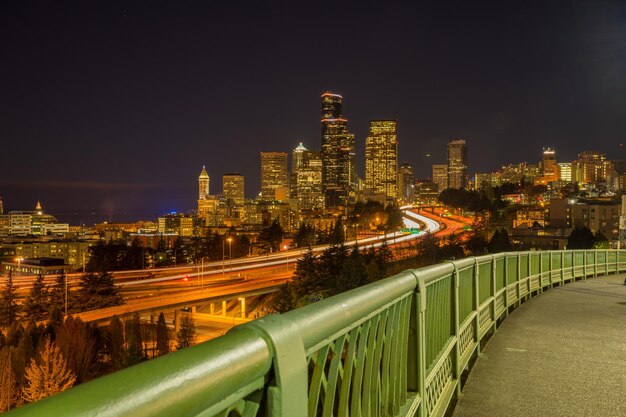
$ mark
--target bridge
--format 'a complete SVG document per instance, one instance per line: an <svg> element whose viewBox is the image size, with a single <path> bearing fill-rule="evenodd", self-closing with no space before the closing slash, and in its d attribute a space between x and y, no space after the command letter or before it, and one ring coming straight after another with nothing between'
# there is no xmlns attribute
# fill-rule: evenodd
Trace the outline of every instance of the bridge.
<svg viewBox="0 0 626 417"><path fill-rule="evenodd" d="M554 387L534 398L528 384L558 384L564 382L553 355L532 356L539 363L525 363L522 354L530 351L536 333L523 331L524 314L547 319L538 336L554 331L544 349L573 342L575 335L602 328L602 319L610 316L599 302L581 296L618 283L609 277L626 270L626 251L602 250L519 252L468 258L409 271L280 315L272 315L236 327L220 338L94 380L51 398L11 411L10 416L68 415L73 416L286 416L443 416L458 403L457 415L504 415L500 404L523 406L517 415L569 415L565 412L551 413L549 407L566 411L568 398L577 396L576 383ZM587 386L594 377L590 390L615 390L598 398L609 398L617 408L624 383L623 332L608 344L602 339L587 338L579 355L568 355L570 371L599 351L617 347L621 357L612 357L618 367L599 363L612 356L606 353L598 356L598 367L589 364L580 367L578 384ZM560 307L564 304L582 303L583 313L568 320ZM582 286L587 282L605 283L605 287ZM618 290L612 301L623 301ZM597 373L604 366L609 376ZM615 380L606 386L602 378ZM484 351L486 340L494 336ZM486 392L482 385L492 387Z"/></svg>

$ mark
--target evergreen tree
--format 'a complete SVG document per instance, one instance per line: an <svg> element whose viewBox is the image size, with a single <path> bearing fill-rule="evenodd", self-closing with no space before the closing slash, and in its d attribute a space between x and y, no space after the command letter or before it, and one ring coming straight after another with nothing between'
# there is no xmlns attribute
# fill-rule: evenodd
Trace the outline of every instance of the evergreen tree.
<svg viewBox="0 0 626 417"><path fill-rule="evenodd" d="M126 365L131 366L140 362L144 359L143 352L143 343L142 338L140 317L138 312L135 312L130 320L126 321L126 334L127 346Z"/></svg>
<svg viewBox="0 0 626 417"><path fill-rule="evenodd" d="M40 273L33 283L29 294L24 303L24 309L26 314L30 319L38 321L47 315L50 303L48 290L44 283L44 276Z"/></svg>
<svg viewBox="0 0 626 417"><path fill-rule="evenodd" d="M567 249L589 249L593 248L595 242L595 238L592 232L589 228L585 227L580 228L576 226L572 231L568 239L567 245Z"/></svg>
<svg viewBox="0 0 626 417"><path fill-rule="evenodd" d="M56 342L60 348L70 368L76 376L77 383L81 383L91 379L98 370L99 363L97 359L98 345L98 339L94 329L80 320L80 318L75 318L68 316L63 324L56 330Z"/></svg>
<svg viewBox="0 0 626 417"><path fill-rule="evenodd" d="M13 370L18 386L23 386L25 375L24 373L27 366L30 361L35 355L36 349L33 331L33 326L29 325L28 329L24 331L16 349L13 350L12 362Z"/></svg>
<svg viewBox="0 0 626 417"><path fill-rule="evenodd" d="M180 329L177 335L178 342L177 349L179 350L193 345L195 341L196 331L196 327L192 316L187 314L182 317L180 321Z"/></svg>
<svg viewBox="0 0 626 417"><path fill-rule="evenodd" d="M314 292L322 290L320 283L318 271L318 263L319 263L311 249L309 249L302 258L298 259L294 273L290 291L293 290L293 296L297 299ZM287 302L287 306L293 303ZM286 311L284 306L281 310Z"/></svg>
<svg viewBox="0 0 626 417"><path fill-rule="evenodd" d="M65 311L65 299L66 283L67 275L63 272L56 276L55 283L51 287L49 292L50 302L50 306L57 306L60 311Z"/></svg>
<svg viewBox="0 0 626 417"><path fill-rule="evenodd" d="M359 253L359 249L356 245L342 264L341 271L337 277L336 288L339 293L364 285L367 281L367 272L363 256Z"/></svg>
<svg viewBox="0 0 626 417"><path fill-rule="evenodd" d="M56 340L56 330L63 322L63 316L58 306L53 304L49 314L48 320L46 324L46 328L45 332L52 340Z"/></svg>
<svg viewBox="0 0 626 417"><path fill-rule="evenodd" d="M164 355L170 352L170 340L169 331L165 319L164 314L165 313L161 312L158 317L156 329L156 348L158 356Z"/></svg>
<svg viewBox="0 0 626 417"><path fill-rule="evenodd" d="M17 303L17 297L16 290L13 283L12 273L9 272L7 280L0 295L0 327L12 325L16 320L20 309Z"/></svg>
<svg viewBox="0 0 626 417"><path fill-rule="evenodd" d="M282 241L284 232L277 218L275 218L272 223L268 226L263 228L260 232L258 238L259 241L266 242L274 252L280 250L280 245Z"/></svg>
<svg viewBox="0 0 626 417"><path fill-rule="evenodd" d="M335 223L330 236L330 243L334 245L339 245L344 243L345 237L344 228L341 217L340 219L339 217Z"/></svg>
<svg viewBox="0 0 626 417"><path fill-rule="evenodd" d="M17 347L24 331L23 327L20 323L16 321L11 324L7 331L6 340L6 345L9 346Z"/></svg>
<svg viewBox="0 0 626 417"><path fill-rule="evenodd" d="M9 347L0 348L0 413L8 411L15 403L18 391L17 382L13 370L11 360L11 352L12 348Z"/></svg>
<svg viewBox="0 0 626 417"><path fill-rule="evenodd" d="M80 309L81 311L104 308L123 304L124 300L119 291L118 285L116 286L112 275L105 271L98 273L88 273L82 276L79 290L81 302Z"/></svg>
<svg viewBox="0 0 626 417"><path fill-rule="evenodd" d="M294 291L292 283L286 283L282 285L277 293L275 293L270 302L271 308L274 312L279 313L284 313L293 309L296 308L297 300L294 294Z"/></svg>
<svg viewBox="0 0 626 417"><path fill-rule="evenodd" d="M385 211L388 213L385 228L390 231L396 230L404 226L404 222L402 212L397 206L391 204L386 207Z"/></svg>
<svg viewBox="0 0 626 417"><path fill-rule="evenodd" d="M110 357L110 362L112 369L116 370L124 367L126 359L126 351L124 347L124 339L122 323L118 317L114 315L111 319L109 325L107 326L106 339L106 347Z"/></svg>
<svg viewBox="0 0 626 417"><path fill-rule="evenodd" d="M72 387L77 378L68 367L59 347L47 337L36 358L31 359L30 363L25 372L26 382L22 395L25 401L32 402L51 396Z"/></svg>
<svg viewBox="0 0 626 417"><path fill-rule="evenodd" d="M489 253L495 253L504 252L512 250L512 245L509 238L508 232L504 229L497 229L488 244L488 249Z"/></svg>

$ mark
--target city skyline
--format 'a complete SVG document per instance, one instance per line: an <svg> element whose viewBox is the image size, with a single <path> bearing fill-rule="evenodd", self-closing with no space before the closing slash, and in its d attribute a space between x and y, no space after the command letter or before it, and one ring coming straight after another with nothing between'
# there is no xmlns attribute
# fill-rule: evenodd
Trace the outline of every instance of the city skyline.
<svg viewBox="0 0 626 417"><path fill-rule="evenodd" d="M8 63L3 67L5 99L1 105L0 137L9 144L29 144L0 156L0 193L7 209L30 208L38 198L53 211L72 208L118 211L142 208L158 212L193 208L194 187L190 180L204 164L213 179L236 170L248 179L247 196L255 195L260 189L258 152L269 150L290 151L301 141L310 149L319 149L319 93L329 90L343 95L351 133L355 133L358 175L364 177L364 144L370 120L390 118L398 121L398 162L410 162L417 178L428 177L433 163L445 161L445 144L457 137L470 142L469 173L490 171L502 164L538 160L537 150L547 145L558 150L561 160L573 160L589 141L609 159L624 159L621 145L626 127L623 80L618 76L626 64L623 52L625 12L623 3L611 2L600 5L573 3L569 5L460 5L452 10L444 6L387 5L337 6L333 11L343 24L334 41L338 48L330 48L311 34L333 29L335 20L313 6L293 9L275 3L251 6L244 14L227 5L189 10L110 5L67 10L48 4L37 10L24 4L3 5L2 21L5 34L2 46ZM373 57L378 49L388 53L393 65ZM496 143L505 143L512 155L499 155Z"/></svg>

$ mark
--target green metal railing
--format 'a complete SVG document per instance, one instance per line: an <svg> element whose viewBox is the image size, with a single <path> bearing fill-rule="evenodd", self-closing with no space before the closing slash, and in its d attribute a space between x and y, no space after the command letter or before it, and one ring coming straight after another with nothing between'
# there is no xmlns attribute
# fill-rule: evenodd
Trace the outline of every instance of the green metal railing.
<svg viewBox="0 0 626 417"><path fill-rule="evenodd" d="M467 258L404 272L393 277L332 297L282 315L272 315L234 328L222 337L115 373L79 386L59 395L13 411L10 416L200 416L204 417L301 416L441 416L461 390L460 375L480 352L480 342L520 303L550 287L600 274L611 274L626 270L626 251L588 250L582 251L521 252Z"/></svg>

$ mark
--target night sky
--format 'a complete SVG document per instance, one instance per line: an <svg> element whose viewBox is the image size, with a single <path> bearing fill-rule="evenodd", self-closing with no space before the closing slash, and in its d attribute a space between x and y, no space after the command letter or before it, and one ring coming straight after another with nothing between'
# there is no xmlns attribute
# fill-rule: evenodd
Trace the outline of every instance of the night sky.
<svg viewBox="0 0 626 417"><path fill-rule="evenodd" d="M310 2L308 6L292 1L222 2L127 2L97 1L63 2L3 1L0 7L0 194L7 210L32 209L38 198L50 213L85 209L109 212L157 213L194 208L197 195L196 179L204 163L211 178L211 193L221 193L221 175L235 170L246 176L246 195L252 197L260 190L260 151L291 151L301 140L310 149L320 149L320 94L327 90L342 94L350 131L356 132L359 170L362 176L364 144L370 118L398 118L399 160L413 163L417 177L429 177L432 164L445 162L446 142L461 137L468 141L470 173L491 171L506 163L539 161L542 146L554 146L559 161L571 161L581 150L596 149L615 159L626 159L621 143L626 143L626 11L625 2L518 2L421 4L384 2Z"/></svg>

